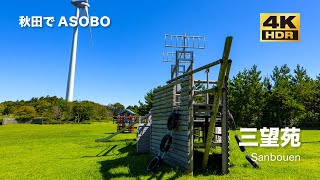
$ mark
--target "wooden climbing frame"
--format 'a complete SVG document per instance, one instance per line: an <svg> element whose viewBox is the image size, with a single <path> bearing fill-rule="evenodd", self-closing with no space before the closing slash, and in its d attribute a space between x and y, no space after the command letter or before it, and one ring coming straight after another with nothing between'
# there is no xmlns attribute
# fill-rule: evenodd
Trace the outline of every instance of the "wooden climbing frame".
<svg viewBox="0 0 320 180"><path fill-rule="evenodd" d="M194 166L194 148L204 148L202 167L207 168L209 154L212 147L221 147L222 151L222 159L221 163L222 169L222 173L226 174L229 170L229 139L227 117L227 83L231 65L231 60L229 60L230 48L231 50L232 37L227 37L225 43L222 59L213 62L198 68L194 69L194 63L193 56L186 59L184 54L194 54L189 51L185 51L184 44L181 51L176 51L176 62L171 68L171 79L167 81L167 85L161 87L154 90L154 99L152 111L153 121L151 131L151 152L155 157L159 152L159 146L161 142L161 137L163 137L168 133L167 126L167 121L169 116L174 110L178 112L178 127L172 131L172 142L171 147L164 157L164 162L174 167L178 166L193 174ZM209 69L216 65L220 65L218 80L214 81L209 79ZM201 129L204 135L201 142L194 140L195 128ZM204 71L207 73L207 80L194 80L194 74ZM206 84L205 89L198 90L194 87L196 83ZM189 61L189 67L183 69L182 73L180 69L181 65L180 62L185 62ZM199 96L205 97L205 102L198 103L194 100ZM209 101L209 94L214 94L214 98ZM215 132L218 127L219 131Z"/></svg>

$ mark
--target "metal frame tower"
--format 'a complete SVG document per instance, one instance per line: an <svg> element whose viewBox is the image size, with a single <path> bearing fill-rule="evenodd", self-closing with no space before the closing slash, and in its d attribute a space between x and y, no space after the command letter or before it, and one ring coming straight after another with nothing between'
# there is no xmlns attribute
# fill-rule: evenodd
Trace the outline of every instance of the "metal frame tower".
<svg viewBox="0 0 320 180"><path fill-rule="evenodd" d="M186 33L183 35L179 35L165 34L165 40L164 38L165 46L165 47L170 48L180 48L183 50L177 50L174 52L164 52L163 55L163 62L173 62L175 63L171 65L171 79L176 78L186 72L192 71L193 70L194 60L194 55L193 51L188 51L185 49L204 49L205 47L205 37L203 36L187 36ZM180 100L179 96L181 96L179 92L181 87L178 83L174 89L174 98L175 96L174 105L176 106L179 104ZM187 63L191 64L188 66L187 70L185 65L183 65Z"/></svg>

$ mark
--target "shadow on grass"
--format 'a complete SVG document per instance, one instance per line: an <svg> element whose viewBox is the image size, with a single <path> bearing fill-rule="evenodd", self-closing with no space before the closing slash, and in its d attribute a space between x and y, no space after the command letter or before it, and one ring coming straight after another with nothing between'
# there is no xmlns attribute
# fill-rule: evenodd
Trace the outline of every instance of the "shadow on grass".
<svg viewBox="0 0 320 180"><path fill-rule="evenodd" d="M303 143L320 143L320 141L310 141L308 142L300 142Z"/></svg>
<svg viewBox="0 0 320 180"><path fill-rule="evenodd" d="M207 169L205 170L204 171L201 167L204 153L196 150L194 150L194 176L203 175L213 175L211 174L219 175L223 175L222 172L222 155L220 154L210 154L209 156Z"/></svg>
<svg viewBox="0 0 320 180"><path fill-rule="evenodd" d="M101 151L100 153L95 156L106 156L111 152L118 146L116 145L114 145L112 146L106 150Z"/></svg>
<svg viewBox="0 0 320 180"><path fill-rule="evenodd" d="M121 134L132 134L132 132L128 131L123 131L125 132L121 132ZM107 133L103 133L106 134L113 134L117 132L105 132Z"/></svg>
<svg viewBox="0 0 320 180"><path fill-rule="evenodd" d="M131 142L122 147L122 148L118 149L119 154L129 153L126 157L120 157L115 159L98 162L101 164L100 172L104 179L119 178L128 178L141 179L140 176L148 177L148 179L163 179L166 174L169 173L171 177L166 177L165 179L170 179L172 180L177 178L182 175L182 172L173 170L173 169L163 164L155 173L151 173L146 170L149 163L152 159L152 156L145 154L137 154L136 151L135 143ZM119 145L115 145L107 148L106 152L97 154L99 155L106 156ZM174 173L172 177L172 172Z"/></svg>
<svg viewBox="0 0 320 180"><path fill-rule="evenodd" d="M118 150L116 149L118 145L108 145L110 146L106 146L108 147L104 149L96 155L94 156L82 156L82 158L98 157L107 156L115 156L121 154L119 153L112 152L115 150Z"/></svg>
<svg viewBox="0 0 320 180"><path fill-rule="evenodd" d="M110 140L106 142L129 142L136 141L136 138L130 138L132 139L128 138L127 139L115 140Z"/></svg>

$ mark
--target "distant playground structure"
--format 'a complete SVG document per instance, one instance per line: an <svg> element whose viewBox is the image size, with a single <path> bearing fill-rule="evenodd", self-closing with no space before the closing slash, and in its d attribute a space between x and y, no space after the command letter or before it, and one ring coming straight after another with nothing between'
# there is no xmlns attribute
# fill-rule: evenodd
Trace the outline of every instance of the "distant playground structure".
<svg viewBox="0 0 320 180"><path fill-rule="evenodd" d="M139 123L138 124L137 129L137 153L146 153L150 152L150 128L152 121L152 117L151 113L145 114L147 115L137 117L134 112L129 109L126 109L122 111L116 116L114 118L117 124L117 131L109 136L105 138L102 138L96 139L96 142L106 142L110 140L113 137L125 131L134 132L135 124Z"/></svg>
<svg viewBox="0 0 320 180"><path fill-rule="evenodd" d="M116 121L117 125L117 131L119 131L126 127L129 124L135 121L136 119L134 111L133 113L130 109L126 109L122 111L121 111L118 116L116 116L114 117ZM132 133L133 131L134 133L134 126L131 126L126 129L127 130Z"/></svg>

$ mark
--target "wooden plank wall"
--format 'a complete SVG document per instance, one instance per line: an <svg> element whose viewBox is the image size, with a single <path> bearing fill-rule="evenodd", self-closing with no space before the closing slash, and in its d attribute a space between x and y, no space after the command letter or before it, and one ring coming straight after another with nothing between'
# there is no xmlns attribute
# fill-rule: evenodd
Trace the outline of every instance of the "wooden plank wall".
<svg viewBox="0 0 320 180"><path fill-rule="evenodd" d="M190 76L188 76L181 81L181 93L180 98L181 102L178 108L179 117L178 124L178 128L172 131L172 144L169 150L164 157L164 161L165 163L174 167L179 167L187 171L192 171L192 167L190 164L190 157L194 154L190 148L193 142L190 141L191 136L190 125L190 110L188 106L190 97L189 93L190 89ZM151 140L151 151L154 156L158 155L160 151L160 144L162 139L166 134L171 132L167 128L167 121L169 116L173 110L173 99L174 84L172 83L165 86L159 88L154 91L154 101L152 111L153 121L152 119Z"/></svg>

